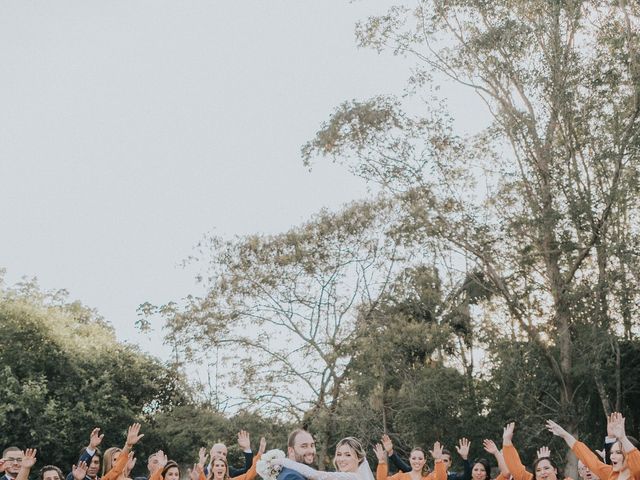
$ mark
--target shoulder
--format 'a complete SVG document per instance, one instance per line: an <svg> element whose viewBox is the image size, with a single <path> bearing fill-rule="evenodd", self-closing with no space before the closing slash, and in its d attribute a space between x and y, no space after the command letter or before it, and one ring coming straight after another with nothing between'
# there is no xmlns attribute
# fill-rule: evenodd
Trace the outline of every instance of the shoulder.
<svg viewBox="0 0 640 480"><path fill-rule="evenodd" d="M291 469L287 468L283 468L279 475L278 474L277 480L302 480L306 477L303 476L299 473Z"/></svg>

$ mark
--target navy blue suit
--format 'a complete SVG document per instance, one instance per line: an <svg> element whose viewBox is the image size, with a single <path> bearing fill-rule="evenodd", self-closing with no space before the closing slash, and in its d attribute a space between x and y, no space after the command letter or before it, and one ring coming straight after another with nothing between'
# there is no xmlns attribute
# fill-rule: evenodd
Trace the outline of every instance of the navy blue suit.
<svg viewBox="0 0 640 480"><path fill-rule="evenodd" d="M299 473L291 469L285 468L283 468L279 474L277 478L277 480L306 480L304 476L303 476Z"/></svg>

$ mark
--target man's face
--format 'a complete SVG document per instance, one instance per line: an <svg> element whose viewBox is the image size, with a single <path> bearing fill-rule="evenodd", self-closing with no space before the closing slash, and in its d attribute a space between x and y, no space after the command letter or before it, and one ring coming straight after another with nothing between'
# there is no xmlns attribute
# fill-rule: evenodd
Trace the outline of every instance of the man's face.
<svg viewBox="0 0 640 480"><path fill-rule="evenodd" d="M216 444L212 446L211 452L212 458L221 458L219 457L226 459L227 457L227 447L223 444Z"/></svg>
<svg viewBox="0 0 640 480"><path fill-rule="evenodd" d="M20 469L23 457L23 452L19 450L11 450L6 453L4 458L5 462L5 472L14 477L17 475Z"/></svg>
<svg viewBox="0 0 640 480"><path fill-rule="evenodd" d="M290 459L309 465L314 463L316 451L314 439L308 432L301 432L296 435L294 446L288 448L288 455Z"/></svg>
<svg viewBox="0 0 640 480"><path fill-rule="evenodd" d="M451 456L448 454L443 454L442 457L442 461L447 469L449 469L451 465Z"/></svg>
<svg viewBox="0 0 640 480"><path fill-rule="evenodd" d="M159 468L159 459L157 455L153 454L148 459L148 465L147 463L149 473L152 474Z"/></svg>
<svg viewBox="0 0 640 480"><path fill-rule="evenodd" d="M87 476L92 477L96 477L100 468L100 458L98 455L94 455L91 460L88 467L87 472Z"/></svg>

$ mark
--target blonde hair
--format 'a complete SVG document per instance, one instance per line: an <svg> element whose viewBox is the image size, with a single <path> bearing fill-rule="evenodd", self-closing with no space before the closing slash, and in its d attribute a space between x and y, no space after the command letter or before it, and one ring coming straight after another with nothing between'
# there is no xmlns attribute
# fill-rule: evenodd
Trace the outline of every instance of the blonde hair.
<svg viewBox="0 0 640 480"><path fill-rule="evenodd" d="M109 472L113 467L115 463L113 459L115 454L122 451L122 449L117 447L111 447L104 451L103 460L102 476L106 476L104 475Z"/></svg>
<svg viewBox="0 0 640 480"><path fill-rule="evenodd" d="M360 441L354 437L345 437L337 443L336 448L336 452L340 447L345 445L349 447L355 454L358 461L358 465L362 464L366 457L366 453ZM335 469L339 470L336 464L335 455L334 456L333 464Z"/></svg>

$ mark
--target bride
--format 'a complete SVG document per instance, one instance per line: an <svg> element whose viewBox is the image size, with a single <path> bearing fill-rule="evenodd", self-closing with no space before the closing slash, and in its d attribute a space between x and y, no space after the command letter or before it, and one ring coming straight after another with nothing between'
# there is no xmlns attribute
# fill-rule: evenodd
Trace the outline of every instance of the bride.
<svg viewBox="0 0 640 480"><path fill-rule="evenodd" d="M346 437L338 442L333 462L337 472L318 471L306 465L286 458L278 459L274 459L274 463L280 463L283 467L291 469L297 472L309 480L375 480L366 458L366 455L361 443L355 437Z"/></svg>

